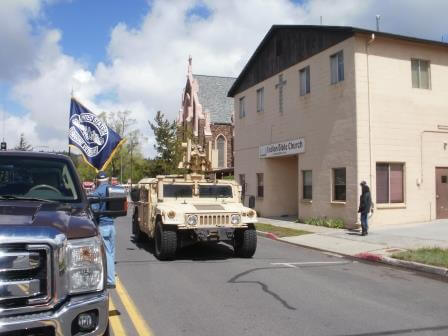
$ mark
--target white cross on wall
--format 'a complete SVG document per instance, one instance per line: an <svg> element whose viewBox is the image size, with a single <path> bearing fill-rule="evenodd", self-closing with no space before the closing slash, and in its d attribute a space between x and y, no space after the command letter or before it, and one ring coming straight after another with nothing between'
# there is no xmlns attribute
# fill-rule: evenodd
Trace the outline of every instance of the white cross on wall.
<svg viewBox="0 0 448 336"><path fill-rule="evenodd" d="M287 81L285 80L283 80L283 76L281 73L279 76L279 81L275 86L276 89L279 89L279 112L282 113L283 113L283 87L286 85Z"/></svg>

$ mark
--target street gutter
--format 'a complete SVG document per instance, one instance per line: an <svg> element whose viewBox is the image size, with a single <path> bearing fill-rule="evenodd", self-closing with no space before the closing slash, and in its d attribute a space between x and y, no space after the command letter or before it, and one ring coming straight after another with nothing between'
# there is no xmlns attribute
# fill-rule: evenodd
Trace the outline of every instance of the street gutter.
<svg viewBox="0 0 448 336"><path fill-rule="evenodd" d="M381 263L393 266L426 273L433 275L439 276L444 280L448 280L448 268L441 267L423 264L418 262L406 261L393 258L369 252L365 252L359 253L355 255L350 255L337 252L339 254L345 257L357 259L366 261L375 262ZM292 245L308 248L320 251L329 252L334 252L334 251L327 249L318 248L284 240L283 238L279 237L272 233L268 232L258 231L257 229L257 235L263 237L267 238Z"/></svg>

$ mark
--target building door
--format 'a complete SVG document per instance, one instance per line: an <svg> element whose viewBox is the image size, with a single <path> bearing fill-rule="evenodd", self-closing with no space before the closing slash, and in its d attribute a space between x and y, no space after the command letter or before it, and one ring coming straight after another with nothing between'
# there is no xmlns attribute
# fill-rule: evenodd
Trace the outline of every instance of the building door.
<svg viewBox="0 0 448 336"><path fill-rule="evenodd" d="M444 219L448 218L448 168L436 168L436 215L437 219Z"/></svg>

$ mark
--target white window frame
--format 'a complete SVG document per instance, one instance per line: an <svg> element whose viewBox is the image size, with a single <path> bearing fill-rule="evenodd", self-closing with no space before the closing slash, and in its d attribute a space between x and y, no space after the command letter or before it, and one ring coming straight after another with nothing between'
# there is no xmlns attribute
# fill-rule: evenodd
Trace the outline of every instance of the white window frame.
<svg viewBox="0 0 448 336"><path fill-rule="evenodd" d="M245 117L246 115L245 100L245 96L244 96L239 99L239 118L241 119Z"/></svg>
<svg viewBox="0 0 448 336"><path fill-rule="evenodd" d="M377 197L375 200L379 206L388 205L406 204L406 163L404 162L392 162L378 161L380 162L376 162L376 163L375 170L378 164L388 165L388 202L379 203ZM403 198L402 202L391 202L391 181L390 183L391 178L390 177L391 165L401 165L402 167L402 188ZM375 173L376 175L376 169Z"/></svg>
<svg viewBox="0 0 448 336"><path fill-rule="evenodd" d="M299 74L300 92L300 96L304 96L310 93L311 88L310 77L310 66L307 66L299 70ZM305 83L303 83L302 78L303 75L305 78Z"/></svg>
<svg viewBox="0 0 448 336"><path fill-rule="evenodd" d="M332 202L339 203L346 203L347 199L347 168L345 167L335 167L337 168L332 168ZM341 170L339 169L344 169L345 171L345 200L336 200L336 190L335 171L337 170Z"/></svg>
<svg viewBox="0 0 448 336"><path fill-rule="evenodd" d="M429 60L413 58L411 60L411 78L412 86L413 88L430 90L432 86L431 83L431 63ZM427 62L428 66L428 87L422 87L421 78L421 62ZM413 62L418 62L418 76L417 80L418 80L417 86L414 86L414 84L412 76L412 70Z"/></svg>
<svg viewBox="0 0 448 336"><path fill-rule="evenodd" d="M308 169L309 170L302 170L302 199L307 201L311 201L313 198L313 174L312 170ZM308 171L311 175L311 197L309 198L305 198L305 173L308 173Z"/></svg>
<svg viewBox="0 0 448 336"><path fill-rule="evenodd" d="M330 68L331 84L336 84L345 80L345 63L343 50L341 50L336 53L331 55L330 58ZM342 64L342 71L339 70L341 70L339 65ZM341 60L342 58L342 62L341 64ZM335 70L334 66L336 66Z"/></svg>
<svg viewBox="0 0 448 336"><path fill-rule="evenodd" d="M256 94L257 92L257 112L264 112L264 87L260 87L262 88L257 89Z"/></svg>
<svg viewBox="0 0 448 336"><path fill-rule="evenodd" d="M217 167L220 168L227 168L227 139L221 132L215 139L215 148L217 152ZM223 166L221 166L219 164L219 156L218 139L220 138L224 139L224 152L223 154L224 156L223 161L224 159Z"/></svg>

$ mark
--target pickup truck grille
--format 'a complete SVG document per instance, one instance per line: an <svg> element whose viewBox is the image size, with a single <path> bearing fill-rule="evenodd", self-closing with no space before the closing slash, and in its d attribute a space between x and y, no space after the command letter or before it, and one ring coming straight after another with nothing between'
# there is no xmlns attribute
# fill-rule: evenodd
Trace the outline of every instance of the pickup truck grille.
<svg viewBox="0 0 448 336"><path fill-rule="evenodd" d="M51 250L49 246L39 244L0 244L0 311L17 310L24 307L48 303L51 298Z"/></svg>
<svg viewBox="0 0 448 336"><path fill-rule="evenodd" d="M230 225L231 223L231 215L229 214L200 214L198 219L199 225Z"/></svg>

